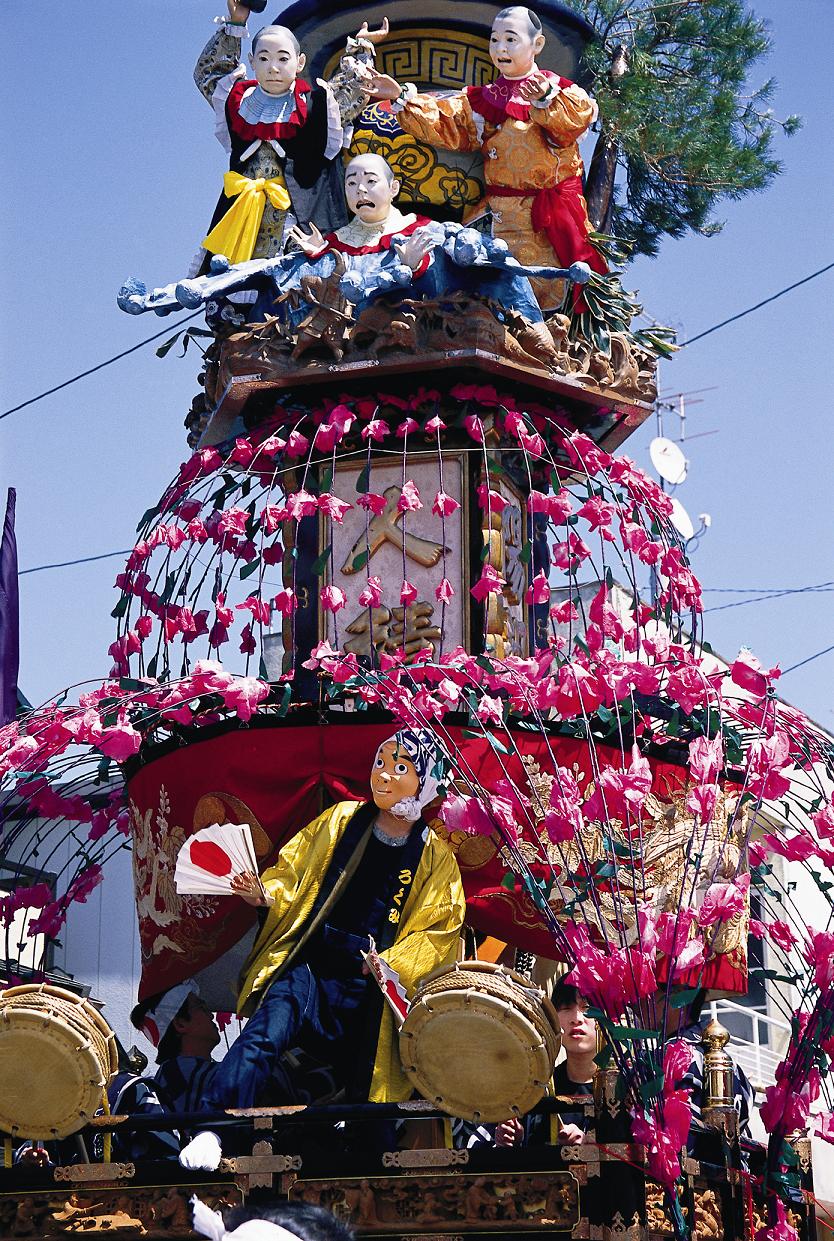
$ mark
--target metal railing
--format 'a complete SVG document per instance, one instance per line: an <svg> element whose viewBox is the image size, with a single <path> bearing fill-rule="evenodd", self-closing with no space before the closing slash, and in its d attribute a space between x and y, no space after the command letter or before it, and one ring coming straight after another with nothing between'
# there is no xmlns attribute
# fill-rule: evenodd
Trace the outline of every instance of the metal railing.
<svg viewBox="0 0 834 1241"><path fill-rule="evenodd" d="M790 1030L790 1025L786 1022L755 1009L726 999L711 1001L710 1015L731 1031L732 1040L728 1049L735 1063L742 1068L754 1086L761 1090L775 1082L775 1069L782 1059Z"/></svg>

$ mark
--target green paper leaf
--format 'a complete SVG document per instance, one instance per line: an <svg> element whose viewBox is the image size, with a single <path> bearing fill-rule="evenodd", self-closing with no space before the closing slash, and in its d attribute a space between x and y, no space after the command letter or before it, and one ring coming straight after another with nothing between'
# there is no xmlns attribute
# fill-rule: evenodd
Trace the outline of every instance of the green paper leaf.
<svg viewBox="0 0 834 1241"><path fill-rule="evenodd" d="M261 562L260 557L257 557L245 565L240 572L240 580L245 580L254 574L260 566Z"/></svg>
<svg viewBox="0 0 834 1241"><path fill-rule="evenodd" d="M676 993L671 996L669 1000L669 1006L674 1009L681 1009L694 1002L701 989L698 987L694 987Z"/></svg>
<svg viewBox="0 0 834 1241"><path fill-rule="evenodd" d="M159 514L159 506L154 506L145 511L136 528L138 533L143 527Z"/></svg>
<svg viewBox="0 0 834 1241"><path fill-rule="evenodd" d="M642 1100L647 1101L652 1098L657 1097L661 1094L663 1088L664 1078L662 1073L661 1073L648 1082L640 1085L639 1090Z"/></svg>
<svg viewBox="0 0 834 1241"><path fill-rule="evenodd" d="M502 877L501 886L509 891L514 892L516 887L516 876L511 872Z"/></svg>
<svg viewBox="0 0 834 1241"><path fill-rule="evenodd" d="M312 570L313 574L319 577L323 575L327 567L331 557L332 545L328 545L315 561L312 566Z"/></svg>
<svg viewBox="0 0 834 1241"><path fill-rule="evenodd" d="M519 554L519 561L527 566L531 562L533 547L532 543L528 541L522 548Z"/></svg>
<svg viewBox="0 0 834 1241"><path fill-rule="evenodd" d="M638 1027L625 1027L617 1025L612 1025L610 1032L610 1037L618 1041L647 1040L651 1039L655 1040L659 1038L659 1031L655 1029L645 1029Z"/></svg>
<svg viewBox="0 0 834 1241"><path fill-rule="evenodd" d="M130 595L123 594L119 599L116 605L111 612L111 617L118 619L124 617L128 607Z"/></svg>
<svg viewBox="0 0 834 1241"><path fill-rule="evenodd" d="M370 465L366 465L362 470L356 482L355 488L358 494L362 494L367 493L370 488Z"/></svg>
<svg viewBox="0 0 834 1241"><path fill-rule="evenodd" d="M358 571L365 567L369 559L370 554L369 549L366 549L357 555L352 562L352 567L354 571Z"/></svg>
<svg viewBox="0 0 834 1241"><path fill-rule="evenodd" d="M177 333L166 341L155 350L156 356L159 358L164 358L182 336L182 331L178 331Z"/></svg>

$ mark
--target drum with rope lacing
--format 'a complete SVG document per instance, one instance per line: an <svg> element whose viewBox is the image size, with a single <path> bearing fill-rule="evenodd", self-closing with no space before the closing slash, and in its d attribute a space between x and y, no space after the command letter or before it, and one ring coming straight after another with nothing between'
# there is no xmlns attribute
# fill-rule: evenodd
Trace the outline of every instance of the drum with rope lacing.
<svg viewBox="0 0 834 1241"><path fill-rule="evenodd" d="M421 981L399 1033L399 1049L404 1070L420 1094L451 1115L475 1122L497 1122L527 1113L545 1094L561 1044L558 1019L551 1002L529 979L509 968L487 962L467 961L434 971Z"/></svg>

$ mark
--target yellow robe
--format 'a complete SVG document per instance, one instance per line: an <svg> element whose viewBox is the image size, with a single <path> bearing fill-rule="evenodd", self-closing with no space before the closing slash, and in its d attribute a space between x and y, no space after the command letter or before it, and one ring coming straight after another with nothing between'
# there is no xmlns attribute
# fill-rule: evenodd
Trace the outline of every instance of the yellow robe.
<svg viewBox="0 0 834 1241"><path fill-rule="evenodd" d="M335 849L352 816L362 803L347 800L332 806L292 838L281 851L276 864L261 875L265 888L274 901L241 974L238 1002L239 1016L251 1015L295 945L311 913ZM429 829L428 838L402 913L394 944L380 955L398 972L407 994L412 996L418 982L433 969L454 962L465 911L465 899L457 861L447 846ZM413 1089L401 1067L393 1015L384 1004L369 1094L370 1102L400 1101L409 1097Z"/></svg>
<svg viewBox="0 0 834 1241"><path fill-rule="evenodd" d="M527 265L563 265L563 256L556 255L545 233L533 230L531 216L533 199L537 191L583 173L583 163L577 143L598 114L595 103L582 88L573 83L559 91L546 107L529 107L529 121L506 117L500 125L475 115L465 91L443 98L421 94L409 98L396 116L403 130L429 146L455 151L481 151L484 157L485 199L493 213L494 235L505 240L514 258ZM543 308L559 304L564 291L562 282L533 280L533 286ZM492 186L530 190L524 197L507 197L489 193ZM481 204L471 214L478 215Z"/></svg>

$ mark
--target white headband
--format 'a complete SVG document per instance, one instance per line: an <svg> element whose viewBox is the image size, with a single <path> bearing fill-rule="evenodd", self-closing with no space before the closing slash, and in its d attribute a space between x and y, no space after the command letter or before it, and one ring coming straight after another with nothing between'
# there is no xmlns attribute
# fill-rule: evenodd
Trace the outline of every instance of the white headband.
<svg viewBox="0 0 834 1241"><path fill-rule="evenodd" d="M146 1014L141 1026L142 1030L157 1049L172 1023L191 993L199 995L198 985L194 981L190 980L172 988L164 994L155 1007Z"/></svg>
<svg viewBox="0 0 834 1241"><path fill-rule="evenodd" d="M237 1241L302 1241L299 1235L281 1226L265 1220L253 1220L247 1221L231 1232L226 1232L221 1214L210 1208L194 1195L191 1199L193 1210L193 1231L214 1241L225 1241L233 1238Z"/></svg>

